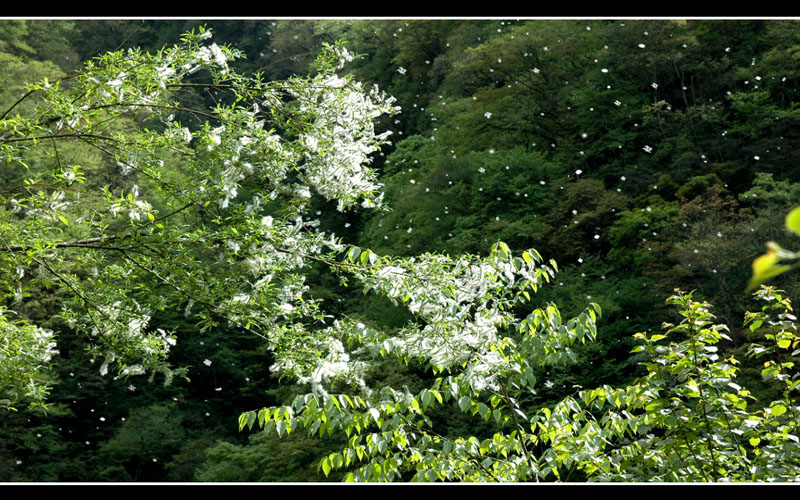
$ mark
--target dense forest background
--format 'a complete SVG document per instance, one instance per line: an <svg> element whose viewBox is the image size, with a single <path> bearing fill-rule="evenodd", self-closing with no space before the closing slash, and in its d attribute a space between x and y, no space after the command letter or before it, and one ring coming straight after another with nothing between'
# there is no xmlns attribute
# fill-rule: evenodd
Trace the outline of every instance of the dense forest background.
<svg viewBox="0 0 800 500"><path fill-rule="evenodd" d="M560 264L556 282L540 292L541 299L557 302L565 314L576 314L590 299L603 307L597 342L583 347L577 365L540 374L547 383L532 406L546 406L583 386L624 384L639 374L638 359L631 354L634 332L655 332L675 315L663 302L674 289L696 290L695 297L712 303L718 320L734 327L726 352L744 352L750 330L736 328L754 302L744 291L751 274L750 264L770 240L795 248L782 217L800 200L800 24L787 20L288 20L16 20L0 20L0 111L11 107L30 82L67 75L103 52L131 47L153 51L177 41L182 33L204 23L217 41L241 49L247 57L236 63L243 72L262 72L271 80L304 73L323 43L341 40L362 57L344 68L366 84L375 84L396 98L403 112L379 126L393 132L393 145L375 158L391 213L342 213L321 199L316 201L322 226L351 242L382 254L413 255L427 251L483 254L499 239L516 251L531 247ZM45 412L0 410L0 481L337 481L341 475L318 472L318 460L342 443L294 434L282 439L266 433L238 432L237 418L242 410L285 403L303 390L290 381L270 377L270 353L257 340L233 329L219 328L202 333L178 311L153 322L182 332L171 362L189 368L190 383L179 379L167 387L135 378L120 380L102 376L90 362L82 339L61 335L49 410ZM329 309L386 328L399 328L409 316L403 308L340 285L335 277L320 270L312 289ZM44 294L26 299L23 311L40 325L59 330L59 296ZM769 398L776 389L761 382L756 363L743 356L743 377L757 396ZM428 374L413 367L384 374L395 385L413 386ZM800 290L798 276L790 273L773 280L794 299ZM451 429L474 424L459 414L437 416ZM197 91L196 100L214 104L214 92Z"/></svg>

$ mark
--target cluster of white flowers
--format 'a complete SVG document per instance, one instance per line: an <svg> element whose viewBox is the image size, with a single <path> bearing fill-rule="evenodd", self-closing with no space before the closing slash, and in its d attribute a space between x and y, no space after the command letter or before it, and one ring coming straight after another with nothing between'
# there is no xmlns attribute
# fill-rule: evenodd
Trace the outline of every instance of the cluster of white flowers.
<svg viewBox="0 0 800 500"><path fill-rule="evenodd" d="M166 89L167 80L172 77L176 74L176 70L172 66L168 65L164 65L155 69L158 79L160 89Z"/></svg>
<svg viewBox="0 0 800 500"><path fill-rule="evenodd" d="M225 71L228 70L227 57L216 43L214 43L210 46L204 46L199 48L195 55L195 62L207 65L214 64L220 67ZM191 73L199 69L199 67L190 65L187 72Z"/></svg>
<svg viewBox="0 0 800 500"><path fill-rule="evenodd" d="M496 391L498 386L497 375L501 372L506 370L510 364L494 351L483 351L477 353L475 362L468 365L464 372L465 381L469 384L475 392L480 392L488 388Z"/></svg>
<svg viewBox="0 0 800 500"><path fill-rule="evenodd" d="M354 83L338 76L320 75L309 85L295 86L288 89L300 101L302 113L316 113L314 122L301 139L306 148L306 157L303 165L304 179L319 193L329 199L338 199L338 209L343 210L363 198L363 206L380 206L382 196L376 174L365 166L370 162L370 154L378 150L379 146L386 141L391 132L375 134L373 120L384 113L392 114L398 109L393 106L394 100L374 88L368 93L364 92L359 83Z"/></svg>
<svg viewBox="0 0 800 500"><path fill-rule="evenodd" d="M142 220L142 216L146 215L151 213L152 207L149 202L142 200L135 200L129 209L128 214L130 219L136 221Z"/></svg>
<svg viewBox="0 0 800 500"><path fill-rule="evenodd" d="M456 260L440 255L425 255L406 260L377 265L373 272L356 273L365 284L392 299L405 302L410 311L421 318L424 326L409 326L398 336L392 338L392 347L409 356L428 359L434 365L448 367L467 361L469 367L467 380L477 388L494 385L494 375L504 366L498 357L486 355L491 351L490 347L500 341L499 327L511 319L508 307L503 307L503 292L496 293L498 289L510 291L521 278L537 282L535 262L522 263L521 269L516 269L510 260L494 255L482 260L462 258Z"/></svg>
<svg viewBox="0 0 800 500"><path fill-rule="evenodd" d="M32 328L30 338L35 342L32 351L43 363L49 362L53 356L58 354L57 345L54 339L54 331L36 326Z"/></svg>
<svg viewBox="0 0 800 500"><path fill-rule="evenodd" d="M355 56L345 47L341 45L335 45L332 50L339 60L337 65L337 69L342 69L347 62L354 60Z"/></svg>
<svg viewBox="0 0 800 500"><path fill-rule="evenodd" d="M276 189L269 193L256 193L246 204L246 213L255 215L259 210L264 197L274 199L281 193L288 194L292 192L305 198L310 198L309 187L288 185L283 183L291 166L297 163L298 156L291 147L285 147L283 139L272 131L264 129L264 120L258 118L258 106L251 109L237 109L232 111L225 117L227 121L236 125L223 125L209 130L197 131L194 136L188 131L183 132L185 140L189 141L198 136L198 141L205 145L215 165L221 166L221 171L208 173L208 185L218 189L219 196L217 203L221 209L229 208L231 204L239 195L241 182L248 177L255 176L268 179Z"/></svg>
<svg viewBox="0 0 800 500"><path fill-rule="evenodd" d="M323 333L333 347L342 345L336 338L355 337L363 347L349 354L337 348L329 348L325 359L320 359L313 371L298 373L296 364L290 359L285 358L271 368L276 371L288 370L300 376L299 382L311 384L315 394L325 394L324 386L333 379L348 380L370 393L363 380L365 363L351 359L354 354L358 358L366 354L374 357L378 351L427 360L434 365L446 368L464 364L463 380L476 391L496 388L503 373L507 373L513 361L503 356L495 347L510 341L500 330L514 320L509 301L515 287L522 280L540 282L540 273L545 266L537 266L533 258L513 264L509 256L494 254L485 259L465 258L454 260L446 256L426 255L397 261L370 259L370 265L355 273L367 286L397 301L403 301L413 313L422 320L422 326L411 323L398 334L387 336L360 323L342 324L336 323Z"/></svg>
<svg viewBox="0 0 800 500"><path fill-rule="evenodd" d="M109 347L97 347L94 352L95 356L102 356L104 360L100 368L100 374L105 375L108 371L109 365L121 357L125 359L125 369L117 374L117 378L145 373L149 370L165 367L161 360L177 342L174 334L158 328L151 332L149 325L151 318L150 311L132 299L125 297L97 306L98 314L87 320L88 324L86 328L92 336L99 337L113 338L116 345L113 349ZM163 370L168 383L171 377L169 370ZM136 363L129 362L136 359Z"/></svg>
<svg viewBox="0 0 800 500"><path fill-rule="evenodd" d="M51 193L50 198L47 209L52 212L54 212L66 209L71 203L65 199L65 195L64 191L57 190Z"/></svg>
<svg viewBox="0 0 800 500"><path fill-rule="evenodd" d="M22 398L37 402L42 402L46 394L40 380L39 368L48 364L54 356L58 353L53 331L33 325L8 321L4 310L0 308L0 372L0 382L3 388L3 396L9 393L13 393ZM0 397L0 408L5 408L9 401Z"/></svg>
<svg viewBox="0 0 800 500"><path fill-rule="evenodd" d="M150 203L144 200L138 199L139 194L138 185L133 185L127 196L114 200L109 206L109 210L113 217L117 217L120 211L124 209L128 211L129 218L134 221L142 221L144 215L145 219L152 211L152 207Z"/></svg>
<svg viewBox="0 0 800 500"><path fill-rule="evenodd" d="M316 394L326 395L325 386L327 382L339 378L357 378L363 381L363 374L366 367L363 363L351 363L349 354L345 350L341 342L335 338L330 338L325 347L327 348L327 354L308 377L302 377L297 381L300 383L309 383Z"/></svg>

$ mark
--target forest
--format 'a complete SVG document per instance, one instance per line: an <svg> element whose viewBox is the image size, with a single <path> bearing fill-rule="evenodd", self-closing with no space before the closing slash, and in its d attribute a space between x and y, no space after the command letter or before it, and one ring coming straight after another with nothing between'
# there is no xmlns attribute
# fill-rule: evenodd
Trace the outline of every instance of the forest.
<svg viewBox="0 0 800 500"><path fill-rule="evenodd" d="M791 482L800 480L800 336L792 303L799 296L800 190L800 21L785 19L347 19L30 19L0 19L0 411L0 482L182 482L604 482Z"/></svg>

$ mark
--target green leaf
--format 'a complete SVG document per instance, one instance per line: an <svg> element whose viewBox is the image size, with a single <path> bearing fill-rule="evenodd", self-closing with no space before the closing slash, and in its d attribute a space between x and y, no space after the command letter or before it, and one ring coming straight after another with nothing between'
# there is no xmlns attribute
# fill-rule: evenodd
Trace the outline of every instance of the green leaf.
<svg viewBox="0 0 800 500"><path fill-rule="evenodd" d="M467 409L469 409L471 401L469 397L466 396L462 396L458 401L459 408L463 411L467 411Z"/></svg>
<svg viewBox="0 0 800 500"><path fill-rule="evenodd" d="M493 411L492 413L493 419L494 417L495 422L499 423L501 418L502 418L502 413L499 411Z"/></svg>
<svg viewBox="0 0 800 500"><path fill-rule="evenodd" d="M791 231L800 236L800 207L796 207L787 214L785 221L786 227Z"/></svg>
<svg viewBox="0 0 800 500"><path fill-rule="evenodd" d="M347 254L348 258L351 262L355 262L361 253L361 249L357 247L351 247Z"/></svg>
<svg viewBox="0 0 800 500"><path fill-rule="evenodd" d="M787 409L784 405L780 404L775 404L777 405L772 406L770 412L772 416L777 417L783 414L787 411Z"/></svg>
<svg viewBox="0 0 800 500"><path fill-rule="evenodd" d="M769 279L790 270L793 266L783 265L775 265L779 261L779 257L776 252L769 250L767 253L754 260L752 264L753 274L746 291L751 291Z"/></svg>
<svg viewBox="0 0 800 500"><path fill-rule="evenodd" d="M526 251L522 253L522 257L526 263L530 265L532 261L530 254Z"/></svg>
<svg viewBox="0 0 800 500"><path fill-rule="evenodd" d="M453 445L452 441L448 440L444 440L442 444L442 449L444 453L449 453L452 451Z"/></svg>
<svg viewBox="0 0 800 500"><path fill-rule="evenodd" d="M753 274L758 275L766 273L773 265L779 261L779 257L776 253L772 251L768 251L767 253L759 257L753 261L752 266Z"/></svg>
<svg viewBox="0 0 800 500"><path fill-rule="evenodd" d="M489 410L488 406L483 403L479 403L478 408L478 412L483 419L488 420L489 416L488 417L487 412L489 412Z"/></svg>
<svg viewBox="0 0 800 500"><path fill-rule="evenodd" d="M376 480L380 480L382 471L382 468L380 464L376 463L374 463L372 467L372 472L373 476Z"/></svg>
<svg viewBox="0 0 800 500"><path fill-rule="evenodd" d="M63 224L68 226L69 224L68 220L62 215L58 215L58 218Z"/></svg>
<svg viewBox="0 0 800 500"><path fill-rule="evenodd" d="M256 420L256 413L253 411L251 411L246 413L246 417L248 429L251 430Z"/></svg>
<svg viewBox="0 0 800 500"><path fill-rule="evenodd" d="M426 408L433 402L434 397L432 393L428 391L423 391L421 394L422 404L423 402L423 407Z"/></svg>

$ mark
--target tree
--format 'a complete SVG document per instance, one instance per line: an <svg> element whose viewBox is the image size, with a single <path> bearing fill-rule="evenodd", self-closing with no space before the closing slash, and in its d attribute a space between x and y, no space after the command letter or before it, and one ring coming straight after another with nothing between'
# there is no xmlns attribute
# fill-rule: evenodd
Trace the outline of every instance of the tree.
<svg viewBox="0 0 800 500"><path fill-rule="evenodd" d="M433 320L425 328L428 335L420 338L410 327L402 338L385 338L380 354L403 360L413 355L426 357L433 372L447 373L416 394L387 387L367 393L366 397L314 392L296 398L291 404L241 414L240 428L259 426L280 436L305 428L311 435L346 433L347 447L324 458L319 466L326 475L337 469L346 470L345 481L537 481L541 480L658 481L796 481L800 476L797 391L800 384L793 359L800 354L800 338L789 301L772 288L763 288L755 295L765 303L761 311L747 314L746 325L766 342L752 344L748 355L764 359L762 377L780 384L780 398L754 406L750 391L735 382L739 362L733 357L723 357L717 343L729 339L727 326L715 323L708 303L694 301L691 295L677 291L667 302L678 307L682 322L664 325L665 334L635 334L646 374L626 387L580 388L554 405L528 411L539 384L532 372L535 364L551 366L572 358L571 344L593 339L597 308L593 305L578 317L563 323L554 304L538 310L495 337L483 322L485 345L470 349L468 335L491 306L481 303L476 312L476 324L451 318L440 324L432 319L447 315L430 302L419 317ZM444 435L437 432L430 416L450 405L496 426L483 434ZM412 308L421 302L409 269L394 268L403 277L398 287ZM507 254L500 244L483 264L503 262ZM455 280L453 297L465 296L467 280ZM429 340L439 327L436 344ZM362 337L377 335L365 328Z"/></svg>
<svg viewBox="0 0 800 500"><path fill-rule="evenodd" d="M208 41L212 33L204 28L185 34L180 44L151 54L134 49L109 53L87 63L80 72L58 80L36 83L0 116L0 153L7 166L0 199L3 346L0 374L6 408L23 401L43 405L47 391L46 367L53 354L53 333L14 313L31 295L45 289L64 293L59 334L84 333L92 340L92 354L103 374L112 369L118 378L145 373L164 375L166 382L186 369L170 367L166 357L178 335L150 325L151 315L168 308L181 308L205 329L223 324L263 337L287 371L300 373L317 362L327 346L326 332L311 326L327 321L315 300L308 297L303 274L310 264L342 249L334 235L320 232L308 212L311 195L337 200L339 211L358 205L373 207L382 204L375 173L365 165L389 135L375 133L373 119L396 110L390 97L335 73L353 56L341 45L328 45L317 60L317 74L266 83L259 75L243 76L232 67L240 52ZM217 103L210 110L190 106L198 100L188 92L199 89L210 92ZM33 104L32 112L16 112Z"/></svg>
<svg viewBox="0 0 800 500"><path fill-rule="evenodd" d="M399 258L350 245L321 230L310 212L314 196L330 200L339 210L381 207L383 195L369 159L389 138L373 126L379 116L397 111L391 98L337 73L352 56L341 44L325 45L313 75L266 82L260 75L244 76L233 68L239 51L210 42L211 32L203 28L185 35L181 44L150 54L135 50L105 54L70 76L33 85L0 116L0 153L8 166L0 193L0 283L2 287L0 381L7 409L23 403L45 405L48 386L47 367L59 336L82 333L92 340L91 353L102 374L163 376L166 383L187 369L169 365L168 353L182 335L150 324L158 312L180 309L204 331L220 326L257 335L274 354L273 372L310 387L289 404L241 413L239 429L259 426L282 437L302 429L310 435L346 434L346 446L322 459L318 468L328 477L334 470L348 481L733 480L799 479L796 358L800 341L789 301L768 287L756 293L767 305L746 317L748 327L767 342L753 345L750 355L766 359L762 376L780 383L780 399L749 408L749 391L734 382L737 360L720 355L717 345L727 337L727 326L715 323L709 305L678 291L668 300L684 318L661 334L636 334L645 374L627 387L561 387L569 395L552 405L540 400L540 391L553 387L549 371L578 361L577 347L596 338L600 307L592 303L565 319L556 303L539 301L536 293L554 278L558 266L532 249L513 253L506 243L495 242L487 256L429 253ZM317 263L332 269L343 281L397 304L410 319L398 329L377 327L354 316L332 317L311 293L306 277ZM173 452L185 438L178 416L160 404L136 414L103 449L137 459L135 476L144 468L134 442L146 436ZM43 329L25 307L27 299L50 289L63 297L60 320ZM230 476L231 468L252 459L251 449L220 444L203 472ZM415 366L426 372L420 389L380 382L381 370L390 363ZM457 408L482 422L472 429L443 429L438 417ZM606 188L581 179L574 188L598 191ZM209 108L198 107L200 89L215 103ZM110 476L127 472L113 462L104 472ZM185 461L195 460L187 447Z"/></svg>
<svg viewBox="0 0 800 500"><path fill-rule="evenodd" d="M129 481L139 481L142 477L163 475L162 469L166 461L182 444L186 440L179 410L171 406L153 405L149 407L135 409L112 438L101 446L98 452L103 464L100 468L100 475L118 480Z"/></svg>

